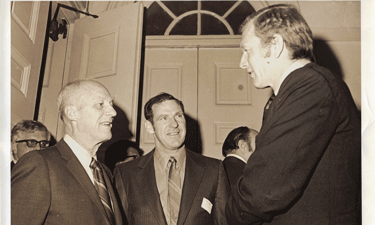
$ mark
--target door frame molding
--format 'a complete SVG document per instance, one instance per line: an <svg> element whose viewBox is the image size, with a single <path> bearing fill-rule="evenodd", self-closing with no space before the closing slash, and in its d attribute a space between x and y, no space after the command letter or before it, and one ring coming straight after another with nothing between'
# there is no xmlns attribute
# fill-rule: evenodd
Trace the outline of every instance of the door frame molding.
<svg viewBox="0 0 375 225"><path fill-rule="evenodd" d="M208 35L206 36L146 36L145 44L146 48L239 48L241 40L241 35L230 36L226 35Z"/></svg>

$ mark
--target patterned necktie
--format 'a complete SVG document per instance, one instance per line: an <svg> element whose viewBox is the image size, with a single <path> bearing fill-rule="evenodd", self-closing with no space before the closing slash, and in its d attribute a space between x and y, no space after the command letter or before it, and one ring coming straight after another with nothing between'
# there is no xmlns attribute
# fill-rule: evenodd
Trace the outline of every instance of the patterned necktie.
<svg viewBox="0 0 375 225"><path fill-rule="evenodd" d="M103 205L107 215L112 224L115 224L114 216L111 205L111 201L107 189L103 175L102 170L98 162L93 158L90 164L90 168L92 169L93 173L95 187Z"/></svg>
<svg viewBox="0 0 375 225"><path fill-rule="evenodd" d="M177 162L175 158L171 157L169 160L168 165L170 166L169 169L168 190L168 200L170 212L170 225L176 225L177 223L179 211L181 196L181 184L180 177L176 168L176 164Z"/></svg>

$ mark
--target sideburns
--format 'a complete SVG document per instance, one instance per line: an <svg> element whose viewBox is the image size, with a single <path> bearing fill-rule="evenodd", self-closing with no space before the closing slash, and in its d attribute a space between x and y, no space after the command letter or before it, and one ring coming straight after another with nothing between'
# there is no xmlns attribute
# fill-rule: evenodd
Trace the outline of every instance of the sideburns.
<svg viewBox="0 0 375 225"><path fill-rule="evenodd" d="M261 43L260 45L260 49L261 53L264 58L267 58L271 56L271 45L270 43L266 44L267 43Z"/></svg>

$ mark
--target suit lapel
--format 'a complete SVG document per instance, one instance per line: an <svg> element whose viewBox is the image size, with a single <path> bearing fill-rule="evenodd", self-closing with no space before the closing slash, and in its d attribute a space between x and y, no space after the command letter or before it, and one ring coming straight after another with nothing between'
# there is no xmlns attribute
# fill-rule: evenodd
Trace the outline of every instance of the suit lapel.
<svg viewBox="0 0 375 225"><path fill-rule="evenodd" d="M160 197L157 187L156 182L154 164L154 159L153 155L154 151L152 151L141 159L138 165L140 169L137 173L136 178L142 195L147 203L150 210L153 213L159 224L167 224L161 204Z"/></svg>
<svg viewBox="0 0 375 225"><path fill-rule="evenodd" d="M190 150L186 149L186 163L184 183L182 191L182 195L181 199L179 217L178 221L178 225L184 224L184 223L191 208L194 199L198 189L201 183L202 179L205 169L204 165L200 161L194 154L192 154Z"/></svg>
<svg viewBox="0 0 375 225"><path fill-rule="evenodd" d="M78 159L64 140L61 140L56 146L58 149L61 155L67 162L66 161L66 166L71 173L73 174L76 179L81 185L84 190L85 190L99 210L103 215L103 217L107 219L108 224L110 224L100 199L94 186L86 171L81 164Z"/></svg>

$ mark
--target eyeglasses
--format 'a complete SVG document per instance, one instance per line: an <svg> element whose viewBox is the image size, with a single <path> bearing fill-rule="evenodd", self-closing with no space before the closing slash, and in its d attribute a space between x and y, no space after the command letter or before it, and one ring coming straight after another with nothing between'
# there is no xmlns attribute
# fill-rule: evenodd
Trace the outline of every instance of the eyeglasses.
<svg viewBox="0 0 375 225"><path fill-rule="evenodd" d="M42 140L44 141L37 141L33 139L30 139L26 140L22 140L16 141L16 143L25 142L26 142L26 145L31 148L36 146L39 142L39 144L41 148L45 148L49 146L50 142L48 141Z"/></svg>

